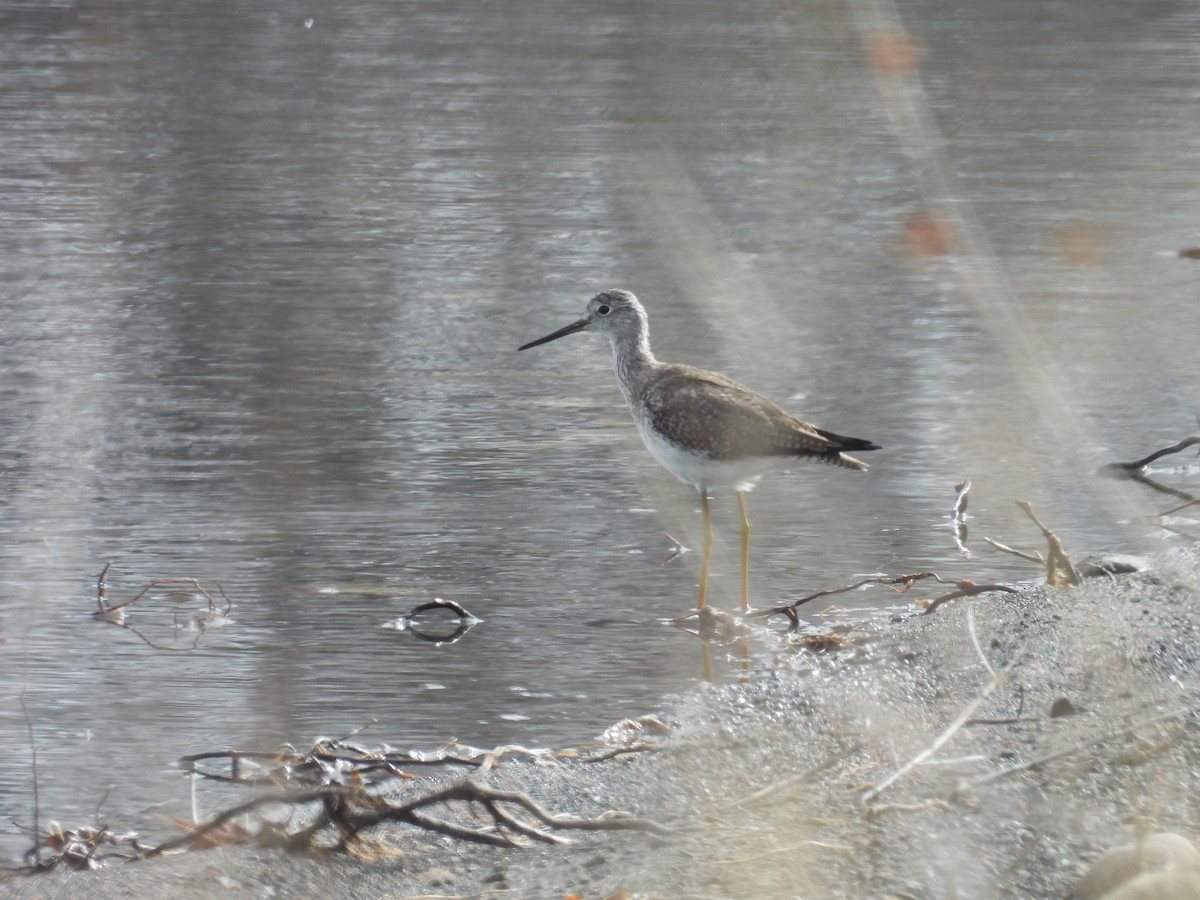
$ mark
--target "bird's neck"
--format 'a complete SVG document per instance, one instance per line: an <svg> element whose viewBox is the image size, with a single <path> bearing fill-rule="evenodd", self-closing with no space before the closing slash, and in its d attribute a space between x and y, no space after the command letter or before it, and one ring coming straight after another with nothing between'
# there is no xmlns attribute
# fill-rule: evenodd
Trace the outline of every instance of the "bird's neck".
<svg viewBox="0 0 1200 900"><path fill-rule="evenodd" d="M648 335L644 329L635 335L619 340L614 338L611 343L614 355L614 363L618 380L627 401L631 402L631 395L636 395L638 386L651 373L658 363L651 350Z"/></svg>

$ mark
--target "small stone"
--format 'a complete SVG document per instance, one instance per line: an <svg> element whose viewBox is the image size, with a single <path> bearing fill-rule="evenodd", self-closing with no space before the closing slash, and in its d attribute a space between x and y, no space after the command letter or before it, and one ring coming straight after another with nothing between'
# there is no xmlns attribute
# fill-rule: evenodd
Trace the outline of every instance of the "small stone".
<svg viewBox="0 0 1200 900"><path fill-rule="evenodd" d="M1136 877L1122 885L1113 892L1103 895L1102 900L1194 900L1200 896L1200 871L1192 870L1147 873Z"/></svg>
<svg viewBox="0 0 1200 900"><path fill-rule="evenodd" d="M1155 881L1145 882L1148 886L1134 887L1139 882L1144 882L1146 875L1188 875L1195 879L1195 884L1200 884L1200 851L1185 837L1172 833L1155 833L1135 842L1109 850L1093 863L1076 888L1077 895L1082 898L1103 898L1107 900L1139 900L1193 898L1200 896L1200 892L1193 889L1191 893L1145 893L1158 889Z"/></svg>
<svg viewBox="0 0 1200 900"><path fill-rule="evenodd" d="M425 882L431 886L444 886L453 882L455 878L454 873L448 869L443 867L432 867L423 871L421 875Z"/></svg>
<svg viewBox="0 0 1200 900"><path fill-rule="evenodd" d="M1081 576L1088 577L1109 576L1142 572L1150 568L1149 562L1146 558L1130 554L1111 553L1095 555L1086 559L1079 565L1078 570Z"/></svg>
<svg viewBox="0 0 1200 900"><path fill-rule="evenodd" d="M1054 701L1050 708L1049 715L1050 718L1057 718L1077 714L1082 711L1067 697L1060 697Z"/></svg>

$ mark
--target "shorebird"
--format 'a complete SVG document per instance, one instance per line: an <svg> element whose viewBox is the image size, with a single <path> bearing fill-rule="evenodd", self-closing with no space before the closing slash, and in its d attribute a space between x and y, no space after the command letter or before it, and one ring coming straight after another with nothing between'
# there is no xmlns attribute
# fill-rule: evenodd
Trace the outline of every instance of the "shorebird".
<svg viewBox="0 0 1200 900"><path fill-rule="evenodd" d="M789 468L797 459L813 460L855 470L866 470L869 466L845 452L880 450L872 441L835 434L795 418L768 399L722 375L695 367L659 362L651 352L647 314L634 294L624 290L606 290L589 299L584 318L518 348L525 350L586 329L595 329L609 337L619 386L647 449L662 466L699 492L704 539L697 604L699 611L706 607L709 570L714 537L708 500L710 488L735 488L741 516L741 605L744 612L749 610L749 549L751 529L745 496L764 474Z"/></svg>

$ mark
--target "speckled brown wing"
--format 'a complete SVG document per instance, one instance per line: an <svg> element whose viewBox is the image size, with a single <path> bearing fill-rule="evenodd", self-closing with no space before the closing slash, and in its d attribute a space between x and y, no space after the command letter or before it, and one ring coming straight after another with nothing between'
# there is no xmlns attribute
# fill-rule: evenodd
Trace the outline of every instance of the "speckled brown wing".
<svg viewBox="0 0 1200 900"><path fill-rule="evenodd" d="M789 456L810 458L856 469L865 469L867 465L843 454L842 450L863 450L878 449L870 442L825 432L790 415L768 399L721 375L688 366L670 365L661 368L645 388L646 411L653 429L718 461L752 457Z"/></svg>

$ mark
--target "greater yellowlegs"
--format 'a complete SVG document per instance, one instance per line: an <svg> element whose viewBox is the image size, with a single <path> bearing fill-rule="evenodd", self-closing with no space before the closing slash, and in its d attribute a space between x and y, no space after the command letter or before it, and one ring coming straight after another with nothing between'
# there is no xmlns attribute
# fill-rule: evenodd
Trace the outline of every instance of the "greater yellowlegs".
<svg viewBox="0 0 1200 900"><path fill-rule="evenodd" d="M744 496L765 473L789 468L798 459L814 460L861 471L869 466L844 452L881 449L869 440L847 437L826 431L793 417L771 401L724 376L694 367L659 362L650 350L647 314L633 293L622 290L606 290L589 299L584 318L517 349L524 350L593 327L609 337L619 386L646 447L659 464L699 492L704 536L697 608L705 608L713 535L708 499L709 488L734 487L741 516L741 602L743 611L748 610L749 546L751 529Z"/></svg>

